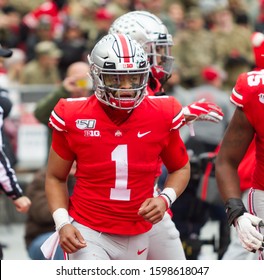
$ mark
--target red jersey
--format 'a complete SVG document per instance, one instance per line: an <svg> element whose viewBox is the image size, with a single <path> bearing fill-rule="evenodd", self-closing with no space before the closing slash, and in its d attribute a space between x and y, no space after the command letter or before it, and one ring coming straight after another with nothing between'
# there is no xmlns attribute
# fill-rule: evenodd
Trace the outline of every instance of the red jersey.
<svg viewBox="0 0 264 280"><path fill-rule="evenodd" d="M106 232L114 234L133 235L148 231L152 225L137 214L140 205L148 198L153 197L153 189L159 157L161 157L170 172L182 167L189 161L185 146L180 137L178 129L184 121L181 105L172 97L165 96L159 97L146 97L132 113L126 121L119 125L110 120L98 99L94 95L88 98L70 99L61 99L54 108L50 118L50 125L54 130L52 145L53 149L65 160L77 160L76 183L72 196L70 197L69 214L78 222L98 231Z"/></svg>
<svg viewBox="0 0 264 280"><path fill-rule="evenodd" d="M163 91L161 88L161 84L158 79L157 79L153 77L149 77L147 88L147 94L151 96L156 96L154 95L162 90Z"/></svg>
<svg viewBox="0 0 264 280"><path fill-rule="evenodd" d="M258 189L264 190L264 180L263 182L264 174L264 127L262 123L262 115L264 119L264 93L263 89L264 83L264 70L259 71L254 71L246 73L242 73L238 78L235 86L232 92L230 99L234 104L242 108L249 121L254 128L256 132L256 138L255 142L256 148L256 160L255 169L253 170L252 187Z"/></svg>
<svg viewBox="0 0 264 280"><path fill-rule="evenodd" d="M162 90L163 91L162 87L161 89L161 84L158 79L152 76L150 77L149 78L147 88L147 95L152 96L154 96ZM162 173L162 162L160 158L158 166L157 171L156 177L158 178Z"/></svg>

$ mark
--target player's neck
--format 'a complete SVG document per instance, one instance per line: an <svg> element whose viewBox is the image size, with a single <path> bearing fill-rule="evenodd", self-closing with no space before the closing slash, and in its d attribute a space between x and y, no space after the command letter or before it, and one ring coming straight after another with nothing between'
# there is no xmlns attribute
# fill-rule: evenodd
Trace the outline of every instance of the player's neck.
<svg viewBox="0 0 264 280"><path fill-rule="evenodd" d="M110 106L103 104L102 103L102 107L105 112L107 115L111 120L111 121L117 125L120 125L128 119L131 114L133 110L126 110L116 109Z"/></svg>

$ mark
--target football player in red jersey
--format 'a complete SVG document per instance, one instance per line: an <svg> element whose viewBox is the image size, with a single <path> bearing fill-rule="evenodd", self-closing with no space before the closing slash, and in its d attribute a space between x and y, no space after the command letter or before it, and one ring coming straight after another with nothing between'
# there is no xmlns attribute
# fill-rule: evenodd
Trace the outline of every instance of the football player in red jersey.
<svg viewBox="0 0 264 280"><path fill-rule="evenodd" d="M253 201L251 197L254 193L254 189L251 189L252 181L252 171L255 166L255 153L256 149L255 144L255 137L249 146L245 155L240 163L238 168L238 172L240 183L241 194L241 198L247 209L251 214L254 214L254 207L252 204ZM228 247L228 249L224 255L222 260L241 259L253 260L258 258L263 259L263 256L261 255L261 251L259 251L260 254L256 255L252 254L248 251L243 248L240 241L239 236L232 236L231 242ZM259 71L264 68L264 59L262 55L264 52L264 34L259 32L254 32L251 37L251 42L253 50L255 61L255 66L254 70Z"/></svg>
<svg viewBox="0 0 264 280"><path fill-rule="evenodd" d="M49 124L53 131L52 145L49 156L46 179L46 193L60 239L61 246L71 259L146 259L149 248L150 231L153 225L161 221L166 211L187 186L190 176L190 166L185 146L180 137L178 129L185 121L181 106L173 97L165 96L157 97L146 96L146 88L150 69L147 56L140 44L125 35L106 35L97 43L88 59L96 94L88 98L72 99L61 99L55 107L51 115ZM161 157L169 171L165 189L158 197L153 198L153 189L159 156ZM69 198L66 185L67 177L73 161L77 162L76 183L72 196Z"/></svg>
<svg viewBox="0 0 264 280"><path fill-rule="evenodd" d="M126 34L130 36L142 45L147 54L150 65L150 72L147 89L147 94L152 96L165 94L163 86L169 78L171 74L174 61L174 57L171 56L171 48L173 44L172 36L168 32L167 28L157 16L146 11L133 11L125 14L116 19L111 26L109 30L109 34ZM151 238L148 253L148 259L174 259L172 260L186 259L181 241L179 232L176 228L170 216L167 212L162 221L154 225L150 233ZM196 102L184 108L184 113L186 121L205 120L216 122L220 121L223 115L220 107L208 102ZM161 173L161 161L157 171L157 179ZM154 195L158 195L156 191Z"/></svg>
<svg viewBox="0 0 264 280"><path fill-rule="evenodd" d="M240 74L234 87L230 99L237 107L223 139L219 153L216 162L216 176L219 189L225 202L229 223L235 226L239 238L244 248L251 252L255 252L259 249L259 259L264 259L263 251L264 247L264 185L263 181L264 171L264 141L264 128L261 121L264 107L264 96L263 91L264 79L263 48L258 49L256 45L261 45L264 40L263 34L254 32L252 40L255 54L256 65L259 69L246 73ZM241 194L239 178L237 170L240 163L243 159L252 141L255 141L255 165L252 171L252 186L249 196L249 209L250 213L248 213L241 199Z"/></svg>

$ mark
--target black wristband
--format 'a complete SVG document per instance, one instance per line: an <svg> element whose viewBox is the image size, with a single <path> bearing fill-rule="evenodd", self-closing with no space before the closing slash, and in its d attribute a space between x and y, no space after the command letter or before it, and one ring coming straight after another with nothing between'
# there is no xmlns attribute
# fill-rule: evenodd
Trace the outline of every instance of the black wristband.
<svg viewBox="0 0 264 280"><path fill-rule="evenodd" d="M227 216L228 218L228 222L231 227L232 223L234 226L234 220L245 213L247 211L241 199L235 198L232 198L228 199L225 205Z"/></svg>

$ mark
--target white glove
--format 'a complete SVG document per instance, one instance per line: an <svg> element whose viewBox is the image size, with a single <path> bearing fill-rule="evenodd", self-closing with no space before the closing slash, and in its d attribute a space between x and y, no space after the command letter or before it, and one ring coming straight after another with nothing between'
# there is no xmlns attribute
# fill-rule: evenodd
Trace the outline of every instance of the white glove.
<svg viewBox="0 0 264 280"><path fill-rule="evenodd" d="M251 252L256 252L254 251L259 250L263 251L264 243L264 237L261 233L257 231L256 226L258 226L263 225L263 221L259 217L252 215L248 213L244 213L244 214L238 217L235 223L236 230L238 234L241 243L244 248Z"/></svg>
<svg viewBox="0 0 264 280"><path fill-rule="evenodd" d="M205 99L201 99L201 100L194 102L183 108L183 110L187 124L193 123L195 121L209 121L217 123L222 120L224 115L221 108L217 105L215 103L209 102L205 102Z"/></svg>

